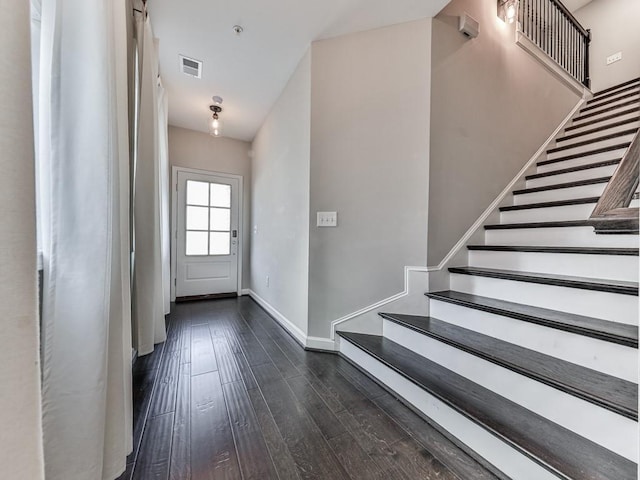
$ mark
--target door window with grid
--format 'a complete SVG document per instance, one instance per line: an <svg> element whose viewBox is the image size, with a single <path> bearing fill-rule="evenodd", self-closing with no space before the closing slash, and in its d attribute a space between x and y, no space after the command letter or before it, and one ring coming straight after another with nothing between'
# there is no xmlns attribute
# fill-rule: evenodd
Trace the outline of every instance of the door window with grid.
<svg viewBox="0 0 640 480"><path fill-rule="evenodd" d="M205 256L230 255L231 246L231 185L190 180L186 181L186 230L185 255L190 256Z"/></svg>

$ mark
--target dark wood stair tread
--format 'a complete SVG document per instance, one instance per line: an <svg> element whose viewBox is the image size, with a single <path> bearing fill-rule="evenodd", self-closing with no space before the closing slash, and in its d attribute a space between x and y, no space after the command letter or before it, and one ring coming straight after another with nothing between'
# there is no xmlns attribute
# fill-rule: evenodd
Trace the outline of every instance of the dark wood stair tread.
<svg viewBox="0 0 640 480"><path fill-rule="evenodd" d="M615 165L618 165L621 161L621 159L614 159L612 160L600 161L598 162L566 168L535 174L529 175L525 177L526 180L530 180L552 176L570 173Z"/></svg>
<svg viewBox="0 0 640 480"><path fill-rule="evenodd" d="M638 296L638 282L633 282L562 275L554 274L497 269L470 267L452 267L447 270L452 273L515 281L580 289L627 295Z"/></svg>
<svg viewBox="0 0 640 480"><path fill-rule="evenodd" d="M564 156L537 162L537 165L540 166L551 164L573 159L586 157L598 154L617 150L630 147L630 142L625 142L610 146L609 146L574 154Z"/></svg>
<svg viewBox="0 0 640 480"><path fill-rule="evenodd" d="M578 125L572 125L566 128L564 132L567 132L587 126L593 125L624 116L630 114L639 113L640 109L637 107L633 107L620 112L619 112L595 119L582 123Z"/></svg>
<svg viewBox="0 0 640 480"><path fill-rule="evenodd" d="M600 109L601 110L590 111L587 113L581 114L573 119L573 121L579 121L585 119L590 118L606 113L614 111L621 108L639 104L638 103L639 99L632 99L619 104Z"/></svg>
<svg viewBox="0 0 640 480"><path fill-rule="evenodd" d="M594 93L593 98L601 97L603 95L616 90L628 87L628 86L636 84L640 84L640 77L638 77L624 82L602 90Z"/></svg>
<svg viewBox="0 0 640 480"><path fill-rule="evenodd" d="M624 136L631 135L636 133L638 129L636 128L632 128L609 134L604 135L594 138L582 141L575 143L564 145L552 148L547 150L547 153L553 153L580 147L616 138Z"/></svg>
<svg viewBox="0 0 640 480"><path fill-rule="evenodd" d="M581 315L574 314L497 299L449 290L450 291L431 292L426 294L428 298L457 305L548 327L631 347L638 348L638 325L629 325Z"/></svg>
<svg viewBox="0 0 640 480"><path fill-rule="evenodd" d="M593 227L591 220L564 220L562 221L531 222L515 223L493 224L484 226L484 230L522 229L527 228L553 228L576 227Z"/></svg>
<svg viewBox="0 0 640 480"><path fill-rule="evenodd" d="M345 332L337 332L342 338L368 354L472 421L486 429L539 464L564 478L587 480L635 480L637 467L635 463L592 442L445 368L383 337Z"/></svg>
<svg viewBox="0 0 640 480"><path fill-rule="evenodd" d="M630 382L599 372L489 336L430 317L411 315L380 313L383 318L510 370L607 409L637 421L637 408L638 404L637 385Z"/></svg>
<svg viewBox="0 0 640 480"><path fill-rule="evenodd" d="M597 127L578 133L566 135L562 137L556 138L556 143L559 143L584 136L608 130L609 129L618 127L630 124L639 121L640 117L636 118L630 118Z"/></svg>
<svg viewBox="0 0 640 480"><path fill-rule="evenodd" d="M617 96L613 95L607 98L599 98L598 101L591 99L592 103L587 102L587 106L579 111L581 112L585 112L593 110L603 106L640 95L640 91L634 89L630 89L627 93L617 92L621 95Z"/></svg>
<svg viewBox="0 0 640 480"><path fill-rule="evenodd" d="M530 246L508 245L468 245L466 249L474 251L491 251L514 252L552 253L563 254L577 254L600 255L631 256L639 256L639 248L617 248L595 247L580 247L558 246Z"/></svg>
<svg viewBox="0 0 640 480"><path fill-rule="evenodd" d="M601 177L590 179L581 180L556 184L548 185L537 187L514 190L513 193L514 195L518 195L553 190L577 187L582 186L592 185L604 183L608 183L611 178L610 175L606 177Z"/></svg>
<svg viewBox="0 0 640 480"><path fill-rule="evenodd" d="M623 88L598 95L593 97L587 101L587 105L598 102L605 99L614 97L629 91L640 88L640 83L636 83L628 85Z"/></svg>
<svg viewBox="0 0 640 480"><path fill-rule="evenodd" d="M528 204L504 206L499 209L500 212L525 210L530 209L545 208L566 206L588 204L596 204L600 197L587 197L587 198L563 200L548 202L541 202Z"/></svg>

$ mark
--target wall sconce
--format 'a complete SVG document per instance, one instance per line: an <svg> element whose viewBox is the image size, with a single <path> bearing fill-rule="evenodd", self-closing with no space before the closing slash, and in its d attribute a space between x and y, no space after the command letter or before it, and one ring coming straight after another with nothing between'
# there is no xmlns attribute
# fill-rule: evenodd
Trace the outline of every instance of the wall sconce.
<svg viewBox="0 0 640 480"><path fill-rule="evenodd" d="M514 23L517 15L517 0L497 0L498 16L503 19L504 22L509 24Z"/></svg>
<svg viewBox="0 0 640 480"><path fill-rule="evenodd" d="M223 110L221 105L223 100L221 97L216 96L212 97L214 104L209 107L213 113L212 118L209 123L209 134L212 136L217 137L221 136L223 123L219 118L219 115Z"/></svg>

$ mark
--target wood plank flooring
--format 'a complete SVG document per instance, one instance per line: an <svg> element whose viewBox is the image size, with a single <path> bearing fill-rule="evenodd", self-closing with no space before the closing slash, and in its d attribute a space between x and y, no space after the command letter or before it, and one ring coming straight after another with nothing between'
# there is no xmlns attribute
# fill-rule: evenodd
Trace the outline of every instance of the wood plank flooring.
<svg viewBox="0 0 640 480"><path fill-rule="evenodd" d="M151 354L138 360L134 367L134 451L128 458L127 471L117 480L283 479L320 479L489 480L498 478L339 355L305 351L267 314L248 297L176 304L167 319L168 339Z"/></svg>

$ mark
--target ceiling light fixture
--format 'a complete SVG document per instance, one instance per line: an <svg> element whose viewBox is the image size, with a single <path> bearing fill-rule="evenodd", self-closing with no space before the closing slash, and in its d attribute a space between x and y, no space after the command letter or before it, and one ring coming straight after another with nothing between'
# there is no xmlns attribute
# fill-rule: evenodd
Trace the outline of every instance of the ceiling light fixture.
<svg viewBox="0 0 640 480"><path fill-rule="evenodd" d="M212 97L213 103L215 104L208 106L213 113L212 119L209 123L209 135L216 137L220 137L222 133L223 122L219 119L219 115L223 110L221 105L223 101L222 97L216 96Z"/></svg>

